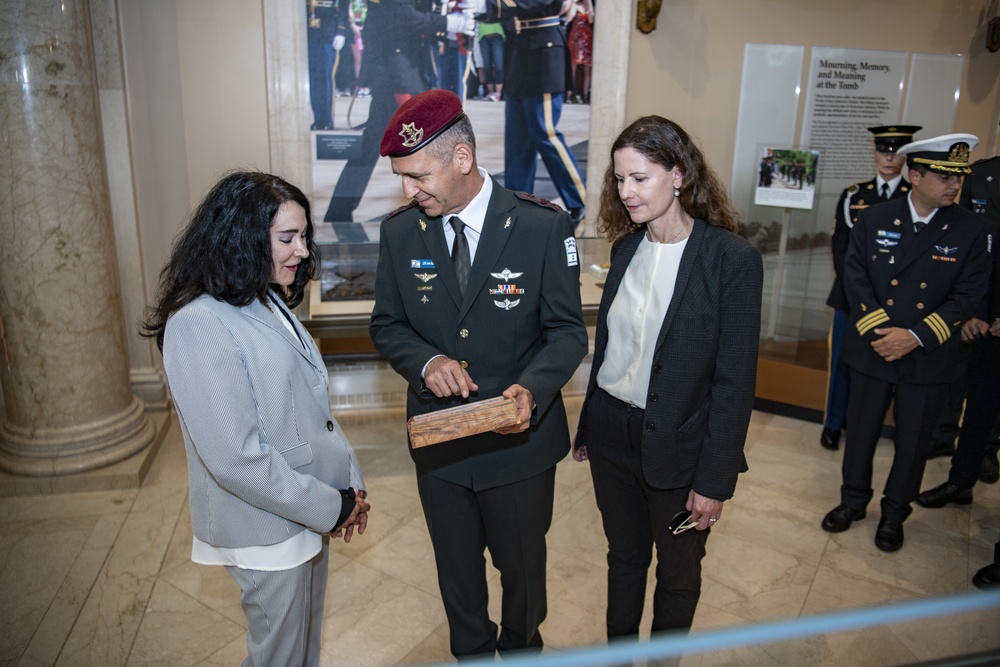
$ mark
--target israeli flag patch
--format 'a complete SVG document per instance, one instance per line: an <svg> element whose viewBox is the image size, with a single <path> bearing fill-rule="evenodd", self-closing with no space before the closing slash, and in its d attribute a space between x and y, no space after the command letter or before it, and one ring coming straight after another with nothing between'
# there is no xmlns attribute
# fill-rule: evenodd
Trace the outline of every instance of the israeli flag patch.
<svg viewBox="0 0 1000 667"><path fill-rule="evenodd" d="M578 256L575 238L571 236L565 239L564 242L566 252L567 266L578 266Z"/></svg>

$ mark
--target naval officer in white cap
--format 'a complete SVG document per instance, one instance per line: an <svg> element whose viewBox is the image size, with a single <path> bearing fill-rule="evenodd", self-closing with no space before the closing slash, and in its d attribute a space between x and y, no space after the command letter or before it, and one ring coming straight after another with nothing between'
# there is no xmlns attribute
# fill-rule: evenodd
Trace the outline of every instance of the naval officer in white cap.
<svg viewBox="0 0 1000 667"><path fill-rule="evenodd" d="M973 315L987 289L990 267L987 225L977 216L954 204L960 192L964 175L969 174L969 153L979 142L972 134L950 134L907 144L897 151L906 157L911 191L907 196L861 211L853 229L845 262L844 279L851 314L842 352L852 374L840 504L826 515L821 526L829 532L842 532L866 515L866 508L873 495L872 478L873 456L888 406L894 402L895 454L881 503L881 519L875 534L875 546L884 551L897 551L904 541L902 525L919 490L930 437L948 390L959 346L961 323Z"/></svg>

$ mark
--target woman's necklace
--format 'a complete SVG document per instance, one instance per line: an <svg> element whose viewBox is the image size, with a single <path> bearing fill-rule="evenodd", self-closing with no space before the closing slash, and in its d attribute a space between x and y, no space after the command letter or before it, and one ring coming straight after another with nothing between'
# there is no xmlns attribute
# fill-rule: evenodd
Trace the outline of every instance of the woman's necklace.
<svg viewBox="0 0 1000 667"><path fill-rule="evenodd" d="M676 239L683 233L688 229L682 222L681 229L670 238L665 241L661 242L656 241L652 236L651 231L647 229L647 235L650 241L659 243L668 244L672 242Z"/></svg>

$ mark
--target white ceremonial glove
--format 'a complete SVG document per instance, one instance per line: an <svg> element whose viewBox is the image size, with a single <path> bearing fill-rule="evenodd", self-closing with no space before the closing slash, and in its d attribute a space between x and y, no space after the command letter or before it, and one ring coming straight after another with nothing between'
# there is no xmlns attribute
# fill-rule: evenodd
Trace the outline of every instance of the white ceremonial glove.
<svg viewBox="0 0 1000 667"><path fill-rule="evenodd" d="M345 43L345 39L344 35L339 34L334 37L332 44L334 51L340 51L343 47Z"/></svg>
<svg viewBox="0 0 1000 667"><path fill-rule="evenodd" d="M459 7L464 10L469 10L476 14L484 14L486 11L486 0L464 0L459 3Z"/></svg>
<svg viewBox="0 0 1000 667"><path fill-rule="evenodd" d="M465 25L466 29L463 33L472 38L476 35L477 31L476 12L471 9L463 9L462 14L466 22Z"/></svg>
<svg viewBox="0 0 1000 667"><path fill-rule="evenodd" d="M476 25L474 15L471 11L463 10L462 14L454 13L446 15L447 23L447 32L456 34L461 33L471 36L475 34Z"/></svg>

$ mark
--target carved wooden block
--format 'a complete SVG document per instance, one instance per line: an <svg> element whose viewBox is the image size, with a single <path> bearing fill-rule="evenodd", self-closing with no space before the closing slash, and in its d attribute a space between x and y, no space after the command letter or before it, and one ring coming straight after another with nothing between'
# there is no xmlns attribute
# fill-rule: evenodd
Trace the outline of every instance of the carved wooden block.
<svg viewBox="0 0 1000 667"><path fill-rule="evenodd" d="M516 405L513 399L498 397L412 417L408 420L407 427L412 447L417 448L519 424Z"/></svg>

